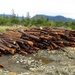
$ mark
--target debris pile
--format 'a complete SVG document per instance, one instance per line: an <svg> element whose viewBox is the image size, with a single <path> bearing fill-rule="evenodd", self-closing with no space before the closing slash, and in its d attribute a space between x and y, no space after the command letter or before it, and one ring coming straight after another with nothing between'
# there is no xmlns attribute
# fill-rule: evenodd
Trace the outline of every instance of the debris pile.
<svg viewBox="0 0 75 75"><path fill-rule="evenodd" d="M58 49L62 47L68 46L75 47L75 31L68 30L55 28L51 28L43 27L45 28L40 29L42 28L33 28L22 30L12 30L8 32L0 34L0 55L5 54L12 54L19 53L23 54L34 53L39 50L42 49L48 49L52 50L54 49Z"/></svg>

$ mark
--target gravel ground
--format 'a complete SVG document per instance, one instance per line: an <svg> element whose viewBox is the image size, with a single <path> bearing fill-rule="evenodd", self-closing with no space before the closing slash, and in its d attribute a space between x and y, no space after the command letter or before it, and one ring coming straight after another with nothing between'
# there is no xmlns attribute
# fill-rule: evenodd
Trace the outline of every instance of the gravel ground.
<svg viewBox="0 0 75 75"><path fill-rule="evenodd" d="M16 54L12 56L13 55L7 55L9 56L2 55L0 58L0 62L4 67L5 68L0 68L0 75L75 75L75 48L71 47L64 47L66 48L62 48L58 50L40 50L36 53L34 54L24 55Z"/></svg>

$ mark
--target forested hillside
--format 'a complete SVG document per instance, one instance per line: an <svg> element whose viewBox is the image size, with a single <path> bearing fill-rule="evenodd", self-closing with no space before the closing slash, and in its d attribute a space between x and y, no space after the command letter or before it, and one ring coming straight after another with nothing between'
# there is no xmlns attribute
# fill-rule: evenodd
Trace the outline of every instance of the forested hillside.
<svg viewBox="0 0 75 75"><path fill-rule="evenodd" d="M17 25L22 25L22 26L31 27L32 26L40 27L40 26L48 26L48 27L64 27L64 28L71 28L71 29L75 29L75 21L73 19L67 19L68 18L62 17L62 16L58 16L58 18L59 20L57 20L55 21L55 20L52 20L50 18L48 18L48 16L40 16L40 17L39 16L34 16L33 18L30 17L30 14L28 13L27 14L26 17L23 16L22 17L20 17L18 15L16 16L16 14L14 13L12 15L6 16L6 15L0 15L0 26L13 26L13 25L16 25L17 26ZM63 21L63 18L64 18L65 21ZM55 19L57 18L55 17ZM61 20L60 18L62 18ZM61 17L59 18L59 17Z"/></svg>

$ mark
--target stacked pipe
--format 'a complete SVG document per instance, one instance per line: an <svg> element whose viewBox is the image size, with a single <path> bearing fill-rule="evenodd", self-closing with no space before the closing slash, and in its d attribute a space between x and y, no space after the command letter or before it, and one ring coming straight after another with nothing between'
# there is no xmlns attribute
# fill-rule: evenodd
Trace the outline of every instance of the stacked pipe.
<svg viewBox="0 0 75 75"><path fill-rule="evenodd" d="M43 27L45 28L40 29L42 28L33 28L22 30L12 30L8 32L0 34L0 55L5 54L12 54L19 53L23 54L34 53L39 50L42 49L48 49L52 50L61 48L62 47L68 46L75 47L75 31L67 30L63 29L53 28Z"/></svg>

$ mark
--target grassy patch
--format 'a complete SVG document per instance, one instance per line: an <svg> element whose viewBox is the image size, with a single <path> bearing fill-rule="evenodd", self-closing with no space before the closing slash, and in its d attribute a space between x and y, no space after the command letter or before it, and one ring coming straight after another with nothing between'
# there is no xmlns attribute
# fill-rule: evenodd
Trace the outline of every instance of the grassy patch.
<svg viewBox="0 0 75 75"><path fill-rule="evenodd" d="M20 25L18 26L13 25L15 26L0 26L0 33L2 33L10 30L21 29L25 29L26 27Z"/></svg>

